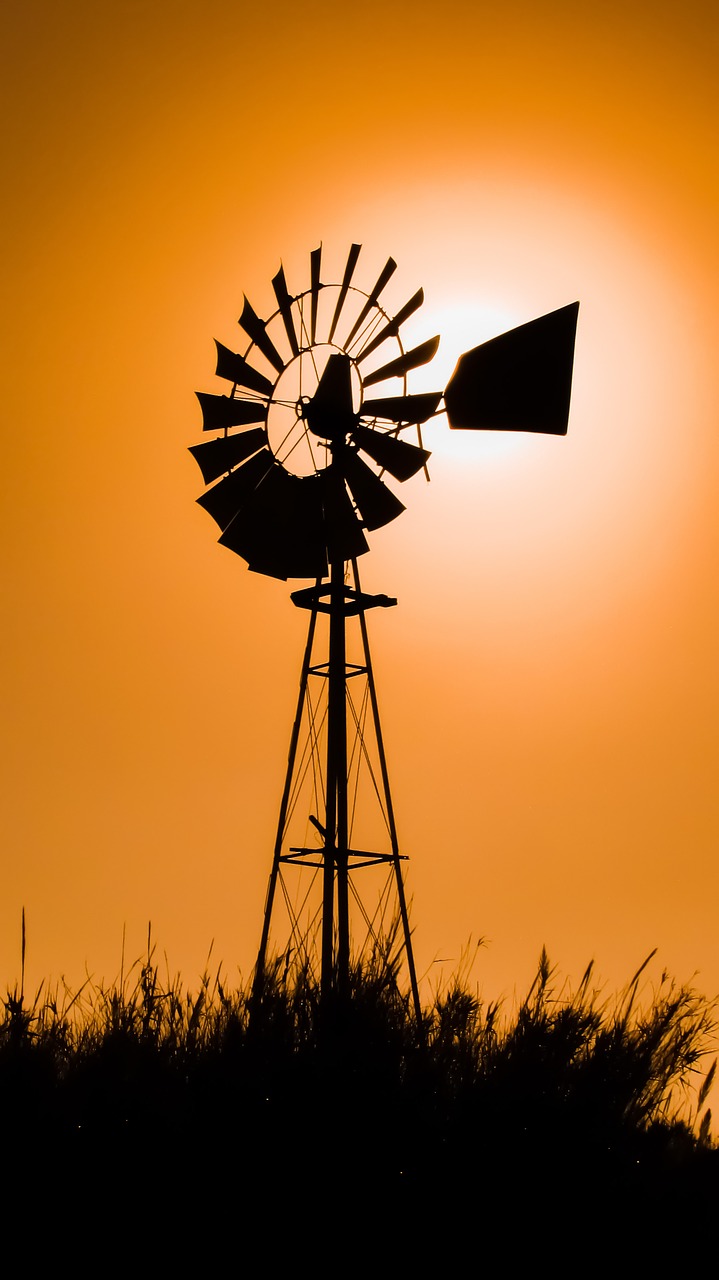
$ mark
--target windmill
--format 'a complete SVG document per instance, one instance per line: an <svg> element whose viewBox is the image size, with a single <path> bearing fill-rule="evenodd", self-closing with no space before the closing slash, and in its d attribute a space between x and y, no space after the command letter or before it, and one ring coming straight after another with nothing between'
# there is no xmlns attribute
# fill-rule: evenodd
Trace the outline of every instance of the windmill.
<svg viewBox="0 0 719 1280"><path fill-rule="evenodd" d="M422 426L442 413L454 429L567 433L578 302L504 333L462 355L444 391L412 394L408 389L408 373L432 360L440 340L436 336L406 350L400 328L424 303L421 288L392 316L380 300L397 264L390 257L368 293L353 283L361 246L352 244L340 283L322 281L321 247L310 254L310 288L291 295L282 265L272 281L277 307L264 321L245 298L239 324L248 342L241 355L218 343L216 374L230 386L227 394L197 393L209 439L190 448L209 487L197 500L221 529L220 543L244 559L251 570L282 580L311 579L313 584L291 592L292 602L310 615L256 968L256 983L262 983L278 901L284 902L288 924L282 944L286 962L309 964L319 935L322 992L347 986L354 943L353 913L388 964L405 956L416 1014L419 998L400 855L366 621L370 609L395 605L395 599L362 591L357 560L369 550L367 535L392 522L405 508L394 488L427 468L429 453L422 444ZM384 847L359 848L354 837L360 769L367 769L384 825ZM378 867L385 872L384 887L370 910L358 890L359 873ZM292 844L290 823L306 780L310 779L304 839ZM288 875L308 872L319 892L289 891ZM349 661L349 628L357 630L358 661Z"/></svg>

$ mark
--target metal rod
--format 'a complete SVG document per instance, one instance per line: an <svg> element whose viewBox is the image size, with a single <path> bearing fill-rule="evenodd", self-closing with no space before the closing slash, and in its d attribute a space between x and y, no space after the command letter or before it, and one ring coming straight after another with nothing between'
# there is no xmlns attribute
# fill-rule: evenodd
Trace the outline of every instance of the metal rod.
<svg viewBox="0 0 719 1280"><path fill-rule="evenodd" d="M323 994L328 994L334 983L334 901L336 880L337 898L337 981L340 990L346 991L349 977L349 922L347 836L347 766L346 711L345 567L343 560L334 560L330 567L329 662L328 693L327 779L323 900L321 986Z"/></svg>

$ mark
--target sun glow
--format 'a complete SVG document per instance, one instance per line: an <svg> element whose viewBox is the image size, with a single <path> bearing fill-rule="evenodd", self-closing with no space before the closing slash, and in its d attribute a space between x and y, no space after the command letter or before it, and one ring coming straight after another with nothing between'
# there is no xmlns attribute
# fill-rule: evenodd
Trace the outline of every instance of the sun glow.
<svg viewBox="0 0 719 1280"><path fill-rule="evenodd" d="M220 5L221 28L197 6L114 6L64 5L8 6L6 311L5 624L1 634L6 685L4 974L17 972L16 921L27 906L37 982L53 972L112 974L126 922L140 952L147 920L188 979L204 965L209 939L229 965L253 963L305 629L283 585L252 574L214 539L187 447L201 430L194 390L216 391L212 338L238 350L243 291L263 317L275 308L271 281L282 257L291 293L307 286L310 252L323 240L322 281L340 280L350 243L363 242L356 284L370 288L390 253L398 260L385 303L394 315L420 285L427 300L402 328L405 347L442 335L437 358L408 376L409 391L443 390L461 353L515 326L579 298L574 384L567 438L449 430L443 417L422 428L432 482L391 483L408 510L374 535L360 569L366 589L396 593L402 606L373 618L377 669L421 953L457 955L473 930L493 937L478 974L494 995L524 981L544 940L567 971L596 954L609 980L619 980L659 941L663 961L716 987L717 811L710 745L717 717L716 281L719 186L715 172L716 13L626 6L500 8L372 5L359 24L350 12ZM272 49L274 67L321 66L323 108L310 130L290 128L303 102L296 75L268 77L265 57L239 59L245 49Z"/></svg>

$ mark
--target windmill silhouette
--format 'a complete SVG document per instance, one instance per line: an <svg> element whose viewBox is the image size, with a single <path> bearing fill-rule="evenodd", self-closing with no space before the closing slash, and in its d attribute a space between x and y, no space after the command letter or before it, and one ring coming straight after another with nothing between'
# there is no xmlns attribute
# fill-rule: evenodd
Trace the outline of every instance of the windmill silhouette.
<svg viewBox="0 0 719 1280"><path fill-rule="evenodd" d="M420 1006L399 846L366 621L370 609L395 605L395 599L362 591L357 560L369 550L367 535L392 521L405 509L394 488L427 467L429 452L423 447L421 426L442 413L454 429L567 433L578 302L504 333L462 355L444 391L411 394L407 374L432 359L440 342L437 335L407 351L400 328L425 300L421 288L392 317L379 300L397 265L390 257L369 293L353 284L361 246L352 244L340 284L321 280L321 247L310 254L310 287L290 295L282 266L271 281L278 308L263 321L245 298L239 323L249 342L241 355L217 343L217 375L232 385L228 395L198 393L208 440L191 448L208 488L197 500L221 527L219 542L243 558L250 569L280 579L312 579L314 584L291 592L292 602L310 615L255 974L256 988L264 979L279 901L287 914L279 953L288 965L312 966L319 947L321 991L346 990L352 961L372 951L393 973L404 955L417 1016ZM381 816L382 847L359 847L354 836L362 776ZM385 873L381 888L369 906L357 882L372 867ZM291 824L304 794L304 839L292 844ZM310 887L290 888L291 873L309 874ZM357 661L351 661L348 646L353 628Z"/></svg>

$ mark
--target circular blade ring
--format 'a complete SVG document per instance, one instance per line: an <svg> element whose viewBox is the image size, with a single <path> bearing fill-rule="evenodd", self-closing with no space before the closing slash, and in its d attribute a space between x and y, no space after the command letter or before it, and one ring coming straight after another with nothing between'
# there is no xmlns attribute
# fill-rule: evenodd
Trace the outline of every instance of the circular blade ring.
<svg viewBox="0 0 719 1280"><path fill-rule="evenodd" d="M197 500L221 527L220 542L245 559L252 570L281 578L322 576L330 563L352 558L368 550L364 531L383 527L405 509L385 478L402 482L426 466L429 452L397 437L406 426L424 422L436 412L442 393L408 394L408 372L433 356L438 339L406 351L400 332L402 323L420 307L424 296L420 289L392 316L380 299L397 266L390 257L368 293L353 283L361 246L352 244L339 284L324 282L321 247L310 254L310 285L302 293L291 294L282 264L271 282L278 307L264 321L246 297L238 323L250 342L241 355L217 342L217 375L233 383L229 397L199 393L206 431L219 433L215 439L191 449L210 488Z"/></svg>

